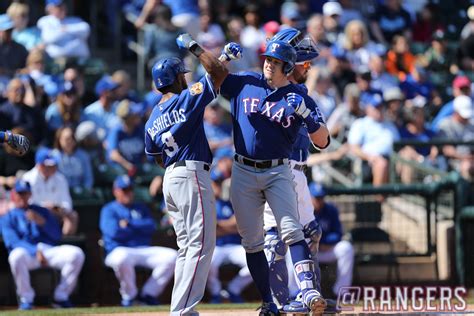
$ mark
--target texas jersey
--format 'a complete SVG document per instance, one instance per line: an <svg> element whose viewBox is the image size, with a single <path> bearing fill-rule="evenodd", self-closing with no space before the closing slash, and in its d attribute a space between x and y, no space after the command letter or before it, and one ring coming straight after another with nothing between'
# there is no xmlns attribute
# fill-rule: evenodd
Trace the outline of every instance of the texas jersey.
<svg viewBox="0 0 474 316"><path fill-rule="evenodd" d="M182 160L190 160L201 161L211 163L212 156L204 130L203 122L203 118L205 106L211 102L216 96L212 82L207 74L197 82L187 89L183 90L179 95L175 95L166 101L155 106L145 126L145 153L152 156L161 155L165 167Z"/></svg>
<svg viewBox="0 0 474 316"><path fill-rule="evenodd" d="M234 142L237 153L246 157L263 160L264 159L289 158L292 151L293 144L303 121L288 104L286 100L287 94L292 92L301 94L301 90L296 85L292 84L276 89L270 87L262 74L251 72L240 73L228 75L222 85L220 90L222 94L230 99L234 131ZM314 102L307 102L306 106L314 112L315 106Z"/></svg>

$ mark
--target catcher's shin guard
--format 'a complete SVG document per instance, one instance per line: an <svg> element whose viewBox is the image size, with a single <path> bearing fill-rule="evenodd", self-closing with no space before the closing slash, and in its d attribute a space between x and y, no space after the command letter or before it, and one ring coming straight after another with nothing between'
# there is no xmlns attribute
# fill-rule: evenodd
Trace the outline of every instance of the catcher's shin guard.
<svg viewBox="0 0 474 316"><path fill-rule="evenodd" d="M270 274L270 285L275 303L280 306L285 305L289 299L288 278L288 272L285 260L285 256L287 249L287 247L279 237L276 228L266 232L265 241L265 252L269 264Z"/></svg>

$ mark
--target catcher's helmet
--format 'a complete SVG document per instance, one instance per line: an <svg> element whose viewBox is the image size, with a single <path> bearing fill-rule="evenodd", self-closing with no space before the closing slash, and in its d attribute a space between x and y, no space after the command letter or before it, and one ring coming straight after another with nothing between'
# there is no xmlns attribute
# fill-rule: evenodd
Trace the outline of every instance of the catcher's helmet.
<svg viewBox="0 0 474 316"><path fill-rule="evenodd" d="M265 52L261 55L278 59L284 62L283 69L283 73L288 74L293 71L295 64L297 55L295 49L289 44L283 41L277 41L268 41Z"/></svg>
<svg viewBox="0 0 474 316"><path fill-rule="evenodd" d="M296 50L297 54L297 58L296 63L302 62L309 61L319 56L319 51L316 46L316 45L309 35L303 36L302 32L294 28L289 27L282 30L277 33L272 37L271 41L280 40L288 43Z"/></svg>
<svg viewBox="0 0 474 316"><path fill-rule="evenodd" d="M174 82L176 78L179 73L186 73L190 71L185 68L184 63L180 59L176 57L171 57L169 58L165 58L161 59L157 62L155 64L152 69L152 77L156 88L159 89L170 85Z"/></svg>

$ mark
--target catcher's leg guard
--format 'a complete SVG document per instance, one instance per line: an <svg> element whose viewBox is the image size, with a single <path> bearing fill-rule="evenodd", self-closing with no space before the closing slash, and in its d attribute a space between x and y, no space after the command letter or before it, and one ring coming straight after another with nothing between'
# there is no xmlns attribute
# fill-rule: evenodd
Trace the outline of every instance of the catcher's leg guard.
<svg viewBox="0 0 474 316"><path fill-rule="evenodd" d="M266 231L265 242L265 252L269 264L270 274L270 285L275 303L281 306L287 303L289 298L288 279L288 271L286 266L285 257L287 247L279 237L276 228Z"/></svg>
<svg viewBox="0 0 474 316"><path fill-rule="evenodd" d="M303 297L303 301L310 310L314 312L323 312L326 306L326 302L319 292L316 288L316 279L314 267L314 262L311 260L304 260L297 262L294 266L296 275L296 279L298 283Z"/></svg>
<svg viewBox="0 0 474 316"><path fill-rule="evenodd" d="M304 225L303 229L304 235L308 243L309 248L315 264L314 269L316 276L316 289L321 293L321 273L318 258L319 244L322 234L322 228L316 220L314 220Z"/></svg>

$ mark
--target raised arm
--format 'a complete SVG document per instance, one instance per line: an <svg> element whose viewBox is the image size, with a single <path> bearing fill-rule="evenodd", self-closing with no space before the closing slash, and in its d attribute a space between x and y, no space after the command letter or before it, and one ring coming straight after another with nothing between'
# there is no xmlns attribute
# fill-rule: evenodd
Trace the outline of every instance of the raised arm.
<svg viewBox="0 0 474 316"><path fill-rule="evenodd" d="M177 43L180 48L188 49L192 54L199 58L199 60L210 76L214 86L216 90L220 88L220 86L228 74L229 73L226 67L222 61L225 57L217 58L209 52L205 51L189 34L185 33L180 35L177 39ZM241 49L239 45L234 43L230 43L225 46L229 47L227 56L229 59L237 59L241 57ZM234 52L232 53L230 49L231 44Z"/></svg>

